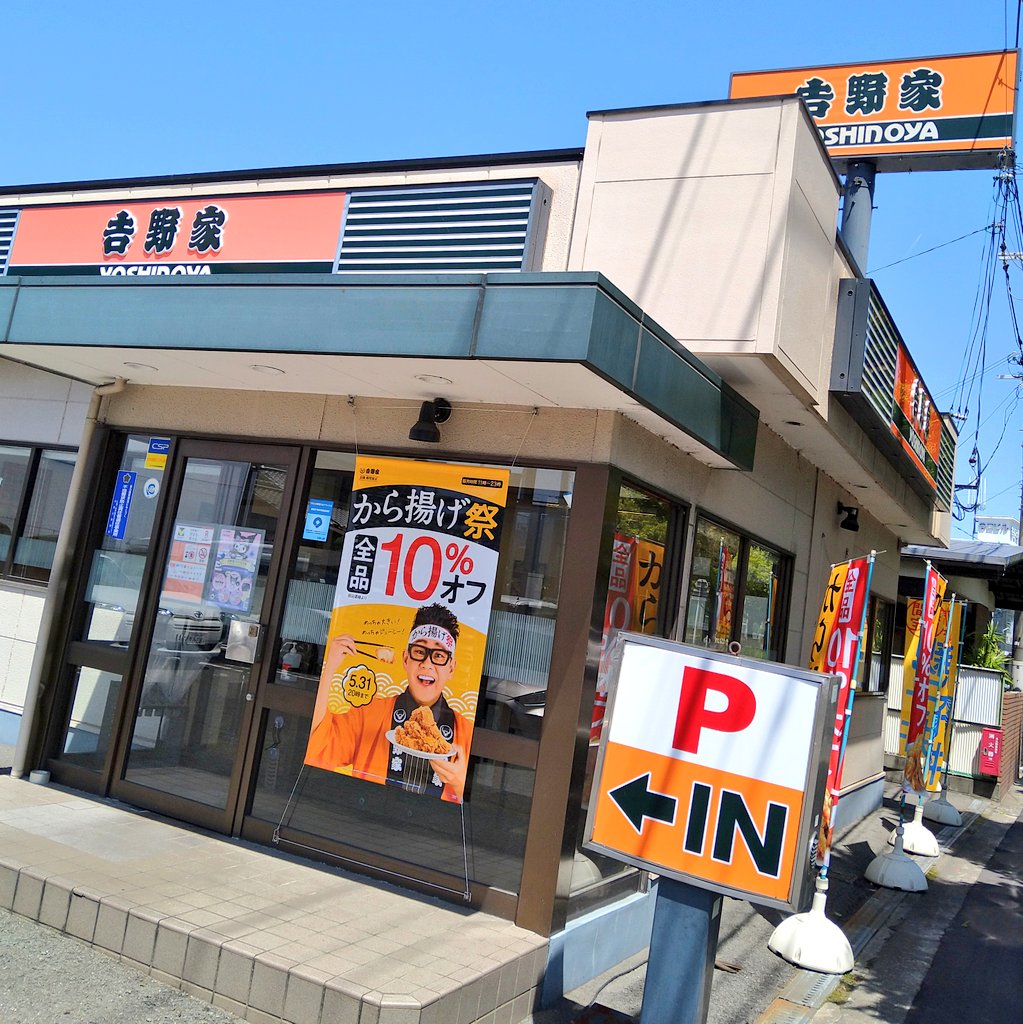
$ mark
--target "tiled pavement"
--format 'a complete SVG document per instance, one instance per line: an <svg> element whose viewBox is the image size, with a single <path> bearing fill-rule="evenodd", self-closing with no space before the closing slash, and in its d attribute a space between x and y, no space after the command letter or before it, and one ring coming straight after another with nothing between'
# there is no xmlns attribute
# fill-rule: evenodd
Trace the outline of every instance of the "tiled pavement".
<svg viewBox="0 0 1023 1024"><path fill-rule="evenodd" d="M515 1024L530 1014L546 958L546 940L500 919L235 841L206 835L55 787L0 776L0 906L73 936L169 984L256 1024Z"/></svg>

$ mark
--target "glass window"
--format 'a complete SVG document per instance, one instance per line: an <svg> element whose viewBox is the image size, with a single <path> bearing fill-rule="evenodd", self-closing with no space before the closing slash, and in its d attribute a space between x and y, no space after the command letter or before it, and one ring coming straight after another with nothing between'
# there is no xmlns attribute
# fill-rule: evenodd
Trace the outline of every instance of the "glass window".
<svg viewBox="0 0 1023 1024"><path fill-rule="evenodd" d="M12 550L12 540L18 525L23 498L27 482L29 465L32 454L31 448L0 446L0 568L4 568Z"/></svg>
<svg viewBox="0 0 1023 1024"><path fill-rule="evenodd" d="M780 662L783 649L784 611L789 560L778 552L738 532L702 517L697 520L691 568L684 640L689 643L724 652L732 642L740 643L742 655Z"/></svg>
<svg viewBox="0 0 1023 1024"><path fill-rule="evenodd" d="M88 667L80 667L75 670L70 717L64 739L62 760L96 771L103 767L114 731L114 717L122 683L121 676Z"/></svg>
<svg viewBox="0 0 1023 1024"><path fill-rule="evenodd" d="M764 659L773 658L781 646L775 634L778 623L778 608L783 567L782 555L752 541L748 546L748 554L744 579L742 613L739 638L744 655Z"/></svg>
<svg viewBox="0 0 1023 1024"><path fill-rule="evenodd" d="M666 567L671 558L667 546L677 512L672 502L623 483L619 493L602 635L601 655L591 725L582 807L588 806L598 745L603 724L611 665L607 655L609 642L616 630L626 630L660 636L668 636L674 621L669 612L674 606L667 584ZM570 888L569 918L574 919L591 910L608 904L642 888L645 875L610 858L581 848L581 828L577 837Z"/></svg>
<svg viewBox="0 0 1023 1024"><path fill-rule="evenodd" d="M535 774L533 770L474 757L466 801L462 806L423 798L396 787L378 786L340 774L302 768L311 721L307 716L286 714L272 708L266 713L255 780L251 814L263 820L282 824L285 849L290 834L307 847L314 845L306 837L317 837L374 855L437 871L457 879L468 873L470 881L515 893L519 888Z"/></svg>
<svg viewBox="0 0 1023 1024"><path fill-rule="evenodd" d="M154 534L156 509L164 475L162 466L153 466L154 459L148 458L151 437L134 435L125 438L125 447L114 477L105 482L111 493L110 508L104 532L92 554L85 599L86 611L83 639L125 645L130 640L144 572Z"/></svg>
<svg viewBox="0 0 1023 1024"><path fill-rule="evenodd" d="M0 445L0 574L41 583L48 581L75 462L75 451Z"/></svg>
<svg viewBox="0 0 1023 1024"><path fill-rule="evenodd" d="M872 594L869 599L867 621L867 635L862 659L859 685L865 692L876 693L887 693L889 683L895 613L895 604Z"/></svg>
<svg viewBox="0 0 1023 1024"><path fill-rule="evenodd" d="M518 891L533 788L533 770L471 755L465 803L460 807L330 772L302 767L311 725L309 717L270 706L266 711L250 814L292 830L366 851L367 858L386 857L460 877L468 867L471 880L511 892ZM553 469L512 467L475 721L476 727L538 739L542 728L572 495L573 473ZM353 454L318 451L298 527L297 555L290 569L273 683L315 694L320 677L348 517L355 463ZM408 848L394 847L394 820L418 838Z"/></svg>
<svg viewBox="0 0 1023 1024"><path fill-rule="evenodd" d="M480 714L476 723L490 729L540 739L563 568L573 475L559 470L512 469L495 588L495 599L490 618L483 668Z"/></svg>

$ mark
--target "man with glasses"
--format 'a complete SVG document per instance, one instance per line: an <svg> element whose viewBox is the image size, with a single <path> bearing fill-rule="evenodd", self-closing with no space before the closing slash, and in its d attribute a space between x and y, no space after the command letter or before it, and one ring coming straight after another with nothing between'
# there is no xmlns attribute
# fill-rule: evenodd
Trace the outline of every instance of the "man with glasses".
<svg viewBox="0 0 1023 1024"><path fill-rule="evenodd" d="M323 717L312 731L305 760L306 764L379 782L386 781L409 788L409 767L426 774L426 791L440 792L441 799L461 803L465 786L468 748L473 724L449 706L443 692L456 670L455 648L460 625L451 611L438 603L418 608L401 659L407 682L405 690L396 696L374 698L367 705L334 712L328 706ZM430 759L427 770L420 759L391 745L385 733L405 725L418 707L429 707L442 737L451 745L451 757ZM324 670L331 675L346 657L358 656L355 638L343 633L331 642Z"/></svg>

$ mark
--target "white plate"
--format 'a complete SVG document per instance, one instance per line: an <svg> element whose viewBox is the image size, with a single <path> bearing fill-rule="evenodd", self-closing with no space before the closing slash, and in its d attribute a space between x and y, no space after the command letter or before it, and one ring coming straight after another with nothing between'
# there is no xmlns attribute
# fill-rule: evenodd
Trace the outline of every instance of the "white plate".
<svg viewBox="0 0 1023 1024"><path fill-rule="evenodd" d="M385 733L385 738L398 750L413 756L427 760L449 759L453 753L453 749L446 754L426 752L407 747L396 741L395 736L395 730L391 729Z"/></svg>

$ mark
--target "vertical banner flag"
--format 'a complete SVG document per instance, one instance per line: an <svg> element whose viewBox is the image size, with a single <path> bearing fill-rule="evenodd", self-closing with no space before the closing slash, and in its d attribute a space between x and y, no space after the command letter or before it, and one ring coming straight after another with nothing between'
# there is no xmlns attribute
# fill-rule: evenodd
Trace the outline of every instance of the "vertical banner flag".
<svg viewBox="0 0 1023 1024"><path fill-rule="evenodd" d="M948 761L948 745L951 734L951 718L957 678L959 656L964 619L964 602L956 601L954 594L950 601L943 601L939 610L934 651L931 661L932 669L929 686L929 707L930 723L925 751L924 775L925 787L928 792L939 792L940 778Z"/></svg>
<svg viewBox="0 0 1023 1024"><path fill-rule="evenodd" d="M324 660L305 759L305 764L462 803L494 588L509 475L504 469L359 456Z"/></svg>
<svg viewBox="0 0 1023 1024"><path fill-rule="evenodd" d="M831 741L827 781L816 855L818 868L825 865L831 844L835 809L839 796L845 746L844 740L848 716L851 712L852 697L874 557L872 553L869 557L852 560L832 567L815 632L808 666L811 670L839 676L841 680Z"/></svg>
<svg viewBox="0 0 1023 1024"><path fill-rule="evenodd" d="M924 596L914 623L907 608L906 650L904 662L904 685L900 731L900 745L905 758L903 784L904 791L921 793L925 790L923 770L923 747L927 733L929 679L931 675L939 610L944 598L946 581L928 562L924 583Z"/></svg>

